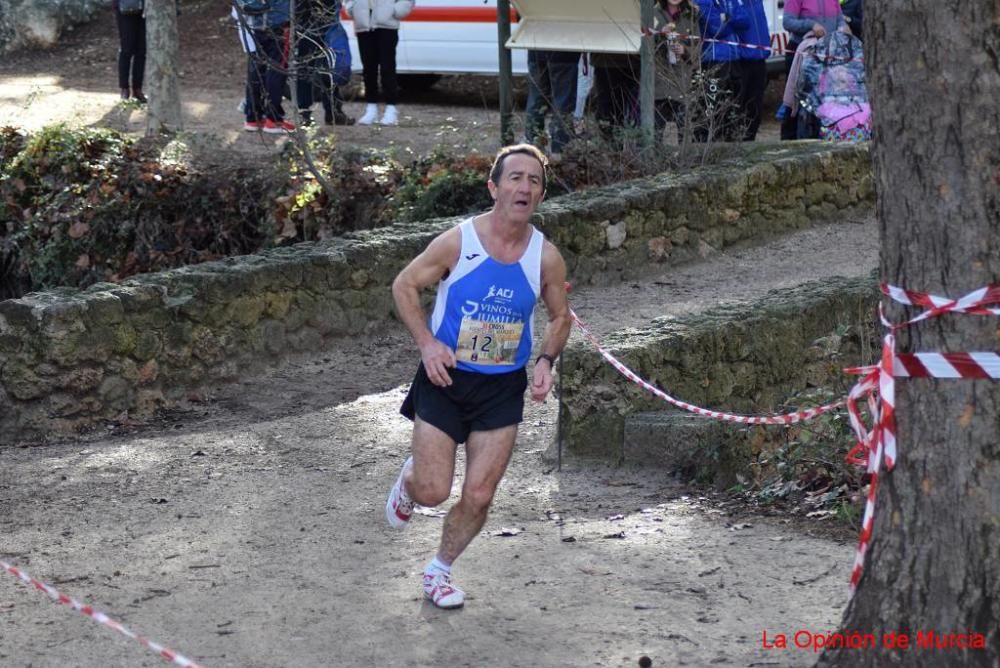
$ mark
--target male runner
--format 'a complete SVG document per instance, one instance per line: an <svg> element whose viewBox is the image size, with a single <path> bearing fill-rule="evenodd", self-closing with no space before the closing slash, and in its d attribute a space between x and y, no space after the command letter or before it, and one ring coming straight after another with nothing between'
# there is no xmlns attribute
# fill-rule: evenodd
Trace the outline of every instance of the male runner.
<svg viewBox="0 0 1000 668"><path fill-rule="evenodd" d="M514 447L518 425L523 419L524 391L528 385L526 367L531 358L534 306L541 296L549 315L539 354L532 367L531 397L542 402L552 387L552 365L564 347L571 327L565 285L566 265L559 251L529 222L546 189L546 158L535 146L523 144L501 148L493 164L487 185L495 204L489 212L468 219L434 239L394 280L393 294L399 315L420 349L421 363L400 412L414 421L412 449L386 502L386 517L393 528L407 526L415 504L432 507L444 502L451 493L457 444L466 443L466 471L461 497L445 518L439 550L423 572L424 595L440 608L461 607L465 593L451 582L451 566L484 525L496 488L505 472ZM421 305L419 293L437 282L436 306L428 322Z"/></svg>

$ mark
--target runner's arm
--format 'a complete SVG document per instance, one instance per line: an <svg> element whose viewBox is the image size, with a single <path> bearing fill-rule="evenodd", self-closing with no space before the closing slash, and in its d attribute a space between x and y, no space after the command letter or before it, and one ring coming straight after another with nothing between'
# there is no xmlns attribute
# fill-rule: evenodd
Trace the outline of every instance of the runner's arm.
<svg viewBox="0 0 1000 668"><path fill-rule="evenodd" d="M428 326L426 314L421 303L421 292L441 280L456 265L461 243L460 230L456 227L436 237L427 248L404 268L393 282L392 291L398 315L413 337L420 351L423 364L431 382L441 387L451 385L451 379L446 367L454 367L456 363L454 351L434 337Z"/></svg>
<svg viewBox="0 0 1000 668"><path fill-rule="evenodd" d="M566 288L566 265L560 253L551 242L545 241L542 260L542 283L541 296L548 312L548 319L541 346L541 353L555 359L561 354L568 338L571 324ZM533 400L542 402L553 386L551 362L542 356L535 365L532 374L531 395Z"/></svg>

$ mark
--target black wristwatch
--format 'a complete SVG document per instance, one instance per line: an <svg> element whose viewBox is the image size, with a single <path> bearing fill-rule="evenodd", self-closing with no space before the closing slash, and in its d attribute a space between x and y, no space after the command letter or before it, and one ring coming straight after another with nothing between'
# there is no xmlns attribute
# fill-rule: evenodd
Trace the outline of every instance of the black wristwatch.
<svg viewBox="0 0 1000 668"><path fill-rule="evenodd" d="M549 361L550 367L554 368L556 359L555 357L547 353L542 353L535 359L535 366L542 359Z"/></svg>

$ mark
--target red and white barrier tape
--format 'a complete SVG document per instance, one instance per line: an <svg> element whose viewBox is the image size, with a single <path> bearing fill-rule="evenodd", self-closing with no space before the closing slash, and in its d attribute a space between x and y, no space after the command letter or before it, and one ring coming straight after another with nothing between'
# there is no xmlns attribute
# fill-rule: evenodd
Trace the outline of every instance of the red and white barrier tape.
<svg viewBox="0 0 1000 668"><path fill-rule="evenodd" d="M668 35L678 39L683 39L712 43L728 45L759 50L771 51L774 47L742 42L700 37L700 35L696 35L676 32L666 28L658 30L647 28L642 28L641 33L646 36Z"/></svg>
<svg viewBox="0 0 1000 668"><path fill-rule="evenodd" d="M893 375L898 378L903 377L965 378L988 379L1000 379L1000 354L993 352L973 352L971 353L918 353L906 354L896 353L893 368Z"/></svg>
<svg viewBox="0 0 1000 668"><path fill-rule="evenodd" d="M895 378L927 378L1000 379L1000 355L994 352L940 353L896 353L894 332L918 322L947 313L1000 316L1000 309L990 305L1000 304L1000 285L993 285L978 289L958 299L951 299L908 290L882 283L882 292L903 305L926 307L925 311L905 322L894 324L888 321L880 307L881 322L891 331L884 337L881 363L876 366L847 370L864 375L848 396L848 408L857 443L848 456L850 461L866 465L871 480L850 585L851 595L855 591L862 575L865 557L871 540L881 464L885 463L887 471L891 471L897 458L895 432ZM857 400L866 396L873 427L867 429L857 408Z"/></svg>
<svg viewBox="0 0 1000 668"><path fill-rule="evenodd" d="M641 33L646 36L656 36L665 35L677 39L684 39L692 41L698 41L709 44L719 44L764 51L776 51L782 53L786 51L785 47L781 46L762 45L758 44L704 37L698 35L674 32L668 28L658 29L642 28ZM864 59L859 57L853 57L848 59L844 59L831 56L829 57L824 56L825 60L849 61L859 61Z"/></svg>
<svg viewBox="0 0 1000 668"><path fill-rule="evenodd" d="M46 594L56 603L66 605L89 617L96 622L112 629L119 633L137 641L145 647L174 664L186 668L202 668L198 664L180 654L164 647L155 642L137 634L113 619L109 618L106 614L61 593L49 585L32 577L22 570L3 561L0 561L0 568L25 583Z"/></svg>
<svg viewBox="0 0 1000 668"><path fill-rule="evenodd" d="M760 417L735 415L701 408L675 398L640 377L601 346L599 340L587 329L574 311L570 310L571 317L582 332L594 345L605 360L628 379L678 408L714 419L747 424L792 424L813 418L846 405L851 426L858 441L847 457L850 462L866 466L869 477L869 487L856 556L850 580L850 590L852 597L862 574L865 557L871 540L881 466L884 461L887 471L891 471L897 459L895 428L895 378L931 377L935 378L1000 379L1000 354L993 352L943 353L896 353L894 331L949 312L1000 317L1000 308L990 306L1000 303L1000 285L987 286L954 300L882 284L882 292L903 305L927 307L926 311L905 322L894 324L889 322L880 307L881 322L891 331L884 337L881 359L877 365L847 369L848 373L862 375L845 400L785 415ZM864 422L857 403L862 399L866 401L872 425L870 429Z"/></svg>
<svg viewBox="0 0 1000 668"><path fill-rule="evenodd" d="M677 407L693 413L718 420L755 425L786 425L793 424L811 419L844 406L845 400L788 414L769 416L744 416L705 409L675 398L640 377L601 346L600 342L584 325L575 312L570 309L570 315L584 335L594 344L604 359L624 376L656 396Z"/></svg>

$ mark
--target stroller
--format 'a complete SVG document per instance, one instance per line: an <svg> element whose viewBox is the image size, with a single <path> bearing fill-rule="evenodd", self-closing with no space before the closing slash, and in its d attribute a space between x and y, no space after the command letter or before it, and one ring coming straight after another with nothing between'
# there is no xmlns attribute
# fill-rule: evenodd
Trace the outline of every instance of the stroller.
<svg viewBox="0 0 1000 668"><path fill-rule="evenodd" d="M847 32L835 31L811 43L804 43L795 57L801 60L798 78L794 83L794 96L798 109L798 138L819 138L832 141L862 141L870 139L872 134L871 109L866 91L862 41Z"/></svg>

